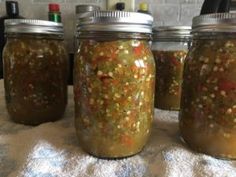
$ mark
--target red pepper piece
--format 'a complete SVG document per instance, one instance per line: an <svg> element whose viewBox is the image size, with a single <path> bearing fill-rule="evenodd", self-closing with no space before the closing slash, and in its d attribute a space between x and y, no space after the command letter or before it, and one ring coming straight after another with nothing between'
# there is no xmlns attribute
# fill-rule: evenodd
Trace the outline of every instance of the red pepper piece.
<svg viewBox="0 0 236 177"><path fill-rule="evenodd" d="M104 83L110 83L111 82L111 78L112 80L113 78L107 75L101 75L103 76L99 76L99 79Z"/></svg>
<svg viewBox="0 0 236 177"><path fill-rule="evenodd" d="M32 89L28 86L31 85L32 85L32 81L31 80L33 79L28 79L30 80L26 80L24 83L23 81L24 85L23 86L24 92L26 95L31 93Z"/></svg>
<svg viewBox="0 0 236 177"><path fill-rule="evenodd" d="M131 146L134 144L133 139L128 135L121 135L121 143L125 145L130 147Z"/></svg>
<svg viewBox="0 0 236 177"><path fill-rule="evenodd" d="M173 57L172 59L171 57L171 61L174 66L180 66L180 62L176 59L178 58Z"/></svg>
<svg viewBox="0 0 236 177"><path fill-rule="evenodd" d="M236 88L236 82L235 82L228 80L222 80L218 83L220 84L218 85L220 90L228 91L233 90L235 90Z"/></svg>
<svg viewBox="0 0 236 177"><path fill-rule="evenodd" d="M112 82L114 86L119 84L119 81L114 79L113 80Z"/></svg>
<svg viewBox="0 0 236 177"><path fill-rule="evenodd" d="M142 55L143 50L144 52L144 47L141 43L138 47L134 47L133 49L136 56L138 56Z"/></svg>
<svg viewBox="0 0 236 177"><path fill-rule="evenodd" d="M92 62L92 66L97 66L98 63L103 62L109 61L110 57L104 56L98 56L100 57L96 57Z"/></svg>
<svg viewBox="0 0 236 177"><path fill-rule="evenodd" d="M201 92L202 91L207 92L208 90L208 89L205 85L201 84L202 85L198 85L197 90L197 91Z"/></svg>

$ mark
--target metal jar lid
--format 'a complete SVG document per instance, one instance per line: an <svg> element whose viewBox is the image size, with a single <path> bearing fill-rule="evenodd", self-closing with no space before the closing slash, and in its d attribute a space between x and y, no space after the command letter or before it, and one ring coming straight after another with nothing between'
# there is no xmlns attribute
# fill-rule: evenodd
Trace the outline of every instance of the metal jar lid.
<svg viewBox="0 0 236 177"><path fill-rule="evenodd" d="M147 14L134 12L116 11L93 11L95 12L88 13L82 18L80 20L78 24L77 29L79 31L96 31L117 32L126 32L133 33L131 32L140 33L146 33L151 34L152 32L152 28L153 18L151 15Z"/></svg>
<svg viewBox="0 0 236 177"><path fill-rule="evenodd" d="M40 20L30 19L8 19L10 20L5 20L5 33L9 34L10 33L25 33L25 34L29 33L46 34L61 35L65 34L63 32L63 27L62 23L58 23L54 22Z"/></svg>
<svg viewBox="0 0 236 177"><path fill-rule="evenodd" d="M191 36L191 26L163 26L161 27L154 27L153 30L153 37L154 41L157 40L173 39L174 40L189 39Z"/></svg>
<svg viewBox="0 0 236 177"><path fill-rule="evenodd" d="M77 5L75 8L76 15L77 14L79 14L87 12L95 11L99 11L100 9L100 7L95 5Z"/></svg>
<svg viewBox="0 0 236 177"><path fill-rule="evenodd" d="M192 27L193 29L193 33L198 32L235 32L236 30L236 13L217 13L213 14L210 14L197 16L193 18L193 23Z"/></svg>

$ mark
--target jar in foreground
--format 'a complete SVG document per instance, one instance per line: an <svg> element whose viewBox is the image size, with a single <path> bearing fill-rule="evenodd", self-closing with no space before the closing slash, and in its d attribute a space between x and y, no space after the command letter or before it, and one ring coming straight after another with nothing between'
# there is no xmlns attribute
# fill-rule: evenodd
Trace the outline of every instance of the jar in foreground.
<svg viewBox="0 0 236 177"><path fill-rule="evenodd" d="M185 58L187 54L190 41L190 33L191 27L187 26L166 26L164 27L155 27L153 30L153 36L152 51L155 59L156 65L156 76L155 99L155 107L160 109L169 110L179 110L180 105L181 93L182 78L184 62Z"/></svg>
<svg viewBox="0 0 236 177"><path fill-rule="evenodd" d="M184 76L182 97L180 115L180 127L181 135L189 146L195 150L217 157L235 159L236 157L236 72L236 36L234 32L236 15L235 14L225 13L221 14L214 14L195 17L193 21L193 44L187 57L184 70Z"/></svg>
<svg viewBox="0 0 236 177"><path fill-rule="evenodd" d="M75 126L80 144L85 151L95 156L103 158L119 158L131 156L141 151L146 143L150 133L151 125L154 114L154 96L155 66L153 56L149 44L151 32L151 27L153 19L150 15L145 15L131 12L94 12L91 18L86 19L88 23L80 28L79 40L80 42L79 49L75 60L74 77L75 113ZM115 23L119 19L122 25ZM136 24L133 27L129 20ZM138 21L141 17L143 21ZM91 22L95 22L95 27ZM138 31L142 33L136 33Z"/></svg>
<svg viewBox="0 0 236 177"><path fill-rule="evenodd" d="M38 20L28 20L8 20L4 23L6 27L5 32L7 36L7 43L4 49L3 57L4 61L4 78L5 94L7 109L11 119L16 122L31 125L36 125L45 122L58 120L64 113L67 102L67 54L64 46L63 37L63 29L62 24L58 23Z"/></svg>

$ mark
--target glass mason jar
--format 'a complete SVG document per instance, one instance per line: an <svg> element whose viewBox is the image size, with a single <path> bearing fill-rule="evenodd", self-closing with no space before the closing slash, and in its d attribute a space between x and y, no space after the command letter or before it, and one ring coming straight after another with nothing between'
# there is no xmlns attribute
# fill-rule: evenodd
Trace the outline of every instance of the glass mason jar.
<svg viewBox="0 0 236 177"><path fill-rule="evenodd" d="M151 124L154 114L154 93L155 71L155 64L149 43L152 31L151 27L153 20L152 16L133 12L108 12L95 12L85 17L79 26L79 39L80 43L78 52L75 60L74 73L75 116L75 125L80 143L84 150L95 156L103 158L120 158L130 156L140 152L146 143L150 133Z"/></svg>
<svg viewBox="0 0 236 177"><path fill-rule="evenodd" d="M155 27L153 30L153 36L152 51L155 59L156 65L156 76L155 99L155 107L160 109L169 110L179 110L180 105L181 93L182 78L184 62L185 58L187 54L190 42L190 35L191 27L187 26L167 26L165 27Z"/></svg>
<svg viewBox="0 0 236 177"><path fill-rule="evenodd" d="M235 32L236 18L236 14L226 13L220 13L218 14L214 14L198 16L193 19L193 44L186 59L184 71L184 76L180 115L180 128L181 134L186 143L195 150L201 152L217 157L224 158L236 159L236 74L236 37Z"/></svg>
<svg viewBox="0 0 236 177"><path fill-rule="evenodd" d="M36 125L44 122L57 120L63 116L67 102L67 71L68 67L67 60L67 53L64 46L63 37L63 27L61 23L50 22L46 21L24 19L26 20L7 20L5 23L5 31L7 38L7 42L3 52L4 70L4 80L6 104L11 119L16 122L31 125Z"/></svg>

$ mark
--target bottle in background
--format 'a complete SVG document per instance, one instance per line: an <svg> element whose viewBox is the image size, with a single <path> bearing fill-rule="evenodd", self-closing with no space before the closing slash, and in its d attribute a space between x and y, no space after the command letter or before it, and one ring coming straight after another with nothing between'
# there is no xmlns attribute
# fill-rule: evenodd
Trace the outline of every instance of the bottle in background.
<svg viewBox="0 0 236 177"><path fill-rule="evenodd" d="M5 31L4 23L5 19L13 19L24 18L19 15L19 11L18 2L14 1L6 1L5 6L6 4L6 15L1 17L0 18L0 78L3 78L3 67L2 56L2 52L6 42L4 35L4 29Z"/></svg>
<svg viewBox="0 0 236 177"><path fill-rule="evenodd" d="M120 2L116 4L116 10L120 11L124 11L125 9L125 3L121 2Z"/></svg>
<svg viewBox="0 0 236 177"><path fill-rule="evenodd" d="M135 11L135 0L106 0L107 4L106 10L110 11L114 11L117 10L117 3L125 3L125 8L121 10L124 11L128 11L132 12Z"/></svg>
<svg viewBox="0 0 236 177"><path fill-rule="evenodd" d="M51 21L60 23L61 21L61 15L60 8L59 4L56 4L52 3L48 5L49 9L48 16L48 20Z"/></svg>
<svg viewBox="0 0 236 177"><path fill-rule="evenodd" d="M142 13L151 14L149 10L149 5L147 3L143 2L139 4L139 8L138 12Z"/></svg>

